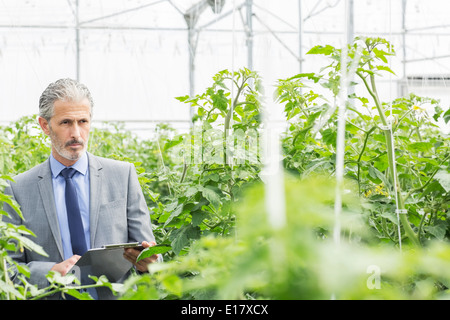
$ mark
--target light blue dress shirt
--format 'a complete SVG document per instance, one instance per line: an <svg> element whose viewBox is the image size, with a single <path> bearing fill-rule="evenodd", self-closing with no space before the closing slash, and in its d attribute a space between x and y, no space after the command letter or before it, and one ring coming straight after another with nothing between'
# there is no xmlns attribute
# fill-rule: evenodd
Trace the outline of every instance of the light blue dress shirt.
<svg viewBox="0 0 450 320"><path fill-rule="evenodd" d="M54 158L52 153L50 157L50 165L52 176L53 189L58 219L64 254L64 261L73 255L70 236L65 200L65 178L59 173L66 167ZM89 183L89 170L87 152L71 167L77 170L77 171L72 179L75 183L84 231L87 247L89 250L90 246L90 238L89 207L90 200Z"/></svg>

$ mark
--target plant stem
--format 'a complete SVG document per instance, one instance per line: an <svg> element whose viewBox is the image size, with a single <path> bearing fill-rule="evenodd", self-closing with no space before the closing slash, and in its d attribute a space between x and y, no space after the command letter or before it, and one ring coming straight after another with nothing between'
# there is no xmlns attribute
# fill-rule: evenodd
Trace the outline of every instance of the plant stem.
<svg viewBox="0 0 450 320"><path fill-rule="evenodd" d="M418 238L420 242L420 240L422 235L422 231L424 222L427 215L428 214L424 212L420 222L418 233ZM430 213L430 217L431 219L431 215Z"/></svg>
<svg viewBox="0 0 450 320"><path fill-rule="evenodd" d="M8 274L6 260L4 256L2 254L1 260L1 264L0 266L2 271L3 271L4 277L4 281L7 285L11 282L10 281ZM9 292L6 292L6 295L7 299L5 300L10 300L10 296Z"/></svg>
<svg viewBox="0 0 450 320"><path fill-rule="evenodd" d="M387 130L383 130L385 134L389 166L392 183L395 188L397 204L398 210L405 210L404 200L401 194L401 187L397 176L395 170L395 152L393 146L393 140L392 129L391 127ZM380 117L383 126L388 127L389 125L386 118L379 99L376 88L375 78L374 74L369 74L370 80L370 86L365 77L361 73L357 72L356 73L363 81L365 86L369 93L372 97L374 101ZM415 245L420 246L420 243L418 238L411 226L408 219L407 214L398 214L402 225L407 236ZM399 235L400 240L401 235Z"/></svg>
<svg viewBox="0 0 450 320"><path fill-rule="evenodd" d="M185 160L184 163L182 175L180 179L179 183L183 183L184 179L185 178L188 167L188 165Z"/></svg>
<svg viewBox="0 0 450 320"><path fill-rule="evenodd" d="M68 289L80 290L92 288L104 287L104 285L102 284L93 284L91 285L74 286L70 287L59 287L52 290L50 290L40 295L31 298L31 300L38 300L57 293L60 292L64 292Z"/></svg>
<svg viewBox="0 0 450 320"><path fill-rule="evenodd" d="M358 170L357 174L358 182L359 193L361 192L360 187L360 182L359 184L360 178L360 173L361 163L361 159L367 145L368 139L370 135L376 128L376 126L375 126L370 129L370 130L366 132L366 136L364 142L363 147L359 155L357 162Z"/></svg>
<svg viewBox="0 0 450 320"><path fill-rule="evenodd" d="M243 77L241 86L238 86L238 90L236 95L230 106L230 109L229 109L225 118L224 125L224 164L230 164L228 163L227 152L227 143L230 125L231 120L233 112L235 108L238 103L238 99L241 93L241 92L244 88L245 83L248 79L249 78Z"/></svg>

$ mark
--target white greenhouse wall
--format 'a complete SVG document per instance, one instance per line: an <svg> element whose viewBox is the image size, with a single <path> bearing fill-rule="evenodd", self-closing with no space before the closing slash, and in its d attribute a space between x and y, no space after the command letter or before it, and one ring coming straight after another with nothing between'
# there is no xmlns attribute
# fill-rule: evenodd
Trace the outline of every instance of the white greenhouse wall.
<svg viewBox="0 0 450 320"><path fill-rule="evenodd" d="M127 121L127 127L141 134L152 131L157 122L170 122L176 128L189 128L189 106L177 101L174 97L189 94L189 55L186 24L181 13L199 1L191 0L166 1L120 0L104 0L94 1L78 0L79 36L79 79L89 86L95 99L95 121ZM77 77L75 24L76 0L2 0L0 4L0 126L24 116L37 113L39 95L49 83L61 77ZM400 92L411 91L441 99L444 109L450 105L450 90L446 80L436 87L416 85L399 88L400 81L404 76L421 74L443 76L450 75L450 28L448 22L450 3L445 0L406 0L405 26L402 20L402 0L382 1L359 0L354 2L353 35L379 36L389 39L394 45L398 55L390 62L397 76L386 76L380 84L380 95L383 100L395 99ZM306 72L316 71L324 64L320 57L304 55L310 48L318 44L340 46L345 42L345 27L344 0L329 1L285 0L279 1L253 0L253 69L259 71L268 83L297 74L301 70L298 58L302 58L301 71ZM228 0L218 16L208 8L202 12L196 25L201 31L198 35L195 68L195 92L200 94L212 81L212 76L219 70L247 67L247 39L244 31L246 17L245 0ZM302 33L302 49L298 49L300 24ZM301 3L302 23L299 23L299 3ZM406 41L406 51L403 57L403 41ZM281 120L281 109L274 113Z"/></svg>

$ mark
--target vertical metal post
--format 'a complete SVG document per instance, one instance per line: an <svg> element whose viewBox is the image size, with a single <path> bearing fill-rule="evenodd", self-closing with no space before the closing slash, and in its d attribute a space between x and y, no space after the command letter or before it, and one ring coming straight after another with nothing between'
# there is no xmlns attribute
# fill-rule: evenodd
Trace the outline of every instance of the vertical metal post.
<svg viewBox="0 0 450 320"><path fill-rule="evenodd" d="M299 40L299 72L302 73L303 71L303 61L302 46L303 28L302 9L301 10L302 1L300 0L298 0L299 24L299 30L298 34Z"/></svg>
<svg viewBox="0 0 450 320"><path fill-rule="evenodd" d="M195 39L196 32L194 27L192 24L188 24L188 39L189 61L189 94L192 98L195 94L195 56L196 52L197 42ZM196 114L196 110L197 109L192 106L191 105L190 112L190 119L192 120L193 116Z"/></svg>
<svg viewBox="0 0 450 320"><path fill-rule="evenodd" d="M194 96L195 92L195 56L196 46L194 37L195 35L195 31L193 27L189 25L188 28L188 38L189 60L189 77L190 87L189 92L191 97Z"/></svg>
<svg viewBox="0 0 450 320"><path fill-rule="evenodd" d="M201 0L188 9L184 14L184 18L187 24L188 30L188 39L189 61L189 79L190 85L189 93L192 98L195 94L195 58L197 46L198 40L197 42L196 36L198 35L198 31L195 30L195 26L201 13L205 10L208 5L208 0ZM194 107L190 107L190 112L191 120L196 111ZM192 120L191 123L192 126Z"/></svg>
<svg viewBox="0 0 450 320"><path fill-rule="evenodd" d="M348 3L348 9L347 7L348 12L348 16L347 34L347 43L349 44L353 42L354 34L354 0L349 0Z"/></svg>
<svg viewBox="0 0 450 320"><path fill-rule="evenodd" d="M79 18L79 0L74 1L76 5L75 12L75 27L76 45L76 80L80 82L80 37Z"/></svg>
<svg viewBox="0 0 450 320"><path fill-rule="evenodd" d="M354 35L354 0L348 0L347 15L347 24L346 37L347 37L345 45L350 45L353 43ZM350 95L354 93L354 86L349 85L347 89L347 94ZM353 102L351 98L348 98L348 102L353 106ZM351 78L350 79L349 84L354 75L350 74L347 74L347 76Z"/></svg>
<svg viewBox="0 0 450 320"><path fill-rule="evenodd" d="M248 69L253 70L253 32L252 21L253 11L252 13L253 0L246 0L246 4L247 26L248 30L247 31L247 37L246 41L247 45L247 65Z"/></svg>
<svg viewBox="0 0 450 320"><path fill-rule="evenodd" d="M402 61L403 67L403 78L405 81L406 77L406 8L407 0L402 0L402 44L403 48L402 49L403 57Z"/></svg>

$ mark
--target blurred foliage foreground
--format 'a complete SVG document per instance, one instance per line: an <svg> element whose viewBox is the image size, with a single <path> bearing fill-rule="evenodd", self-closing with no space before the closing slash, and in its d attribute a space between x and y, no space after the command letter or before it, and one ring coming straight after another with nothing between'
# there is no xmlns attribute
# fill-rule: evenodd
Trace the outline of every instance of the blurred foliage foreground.
<svg viewBox="0 0 450 320"><path fill-rule="evenodd" d="M274 96L277 103L284 106L288 128L281 136L283 174L275 175L280 179L279 190L270 189L260 152L264 146L263 132L269 130L261 116L265 99L258 73L245 69L234 72L224 70L214 75L212 84L203 94L176 98L196 109L195 124L189 133L180 133L163 124L157 126L154 139L139 139L119 125L109 125L102 129L92 128L88 150L96 155L134 162L150 210L154 232L165 262L151 265L147 274L131 276L124 284L109 283L105 277L96 278L93 287L106 286L122 299L448 299L450 281L449 202L450 198L449 137L438 129L437 121L448 123L450 116L436 100L412 95L387 103L379 101L375 81L385 72L391 72L387 59L395 53L389 43L382 39L358 38L347 48L348 56L347 71L360 80L352 94L353 104L347 106L344 157L344 182L340 190L335 187L338 125L337 107L341 85L341 50L330 46L316 46L308 53L323 55L325 67L318 73L304 73L278 82ZM45 254L45 249L34 245L32 231L0 221L0 299L42 299L59 291L85 300L92 297L75 289L81 288L73 277L49 273L49 288L38 289L29 283L27 266L17 265L7 253L25 248ZM20 207L2 192L8 180L46 159L50 152L49 140L42 133L34 117L26 117L0 130L0 202L10 204L20 215ZM342 194L342 210L338 217L335 213L336 189ZM20 282L13 282L8 278L13 267L20 272ZM276 224L266 208L279 208ZM333 237L337 221L340 225L338 238ZM431 117L425 110L426 105L434 110Z"/></svg>

